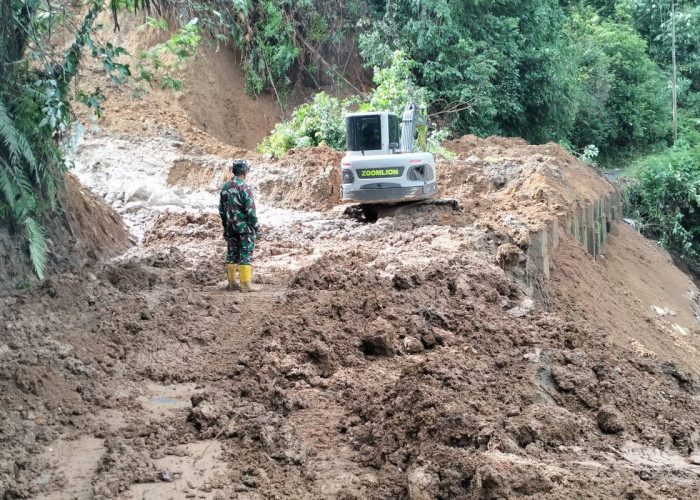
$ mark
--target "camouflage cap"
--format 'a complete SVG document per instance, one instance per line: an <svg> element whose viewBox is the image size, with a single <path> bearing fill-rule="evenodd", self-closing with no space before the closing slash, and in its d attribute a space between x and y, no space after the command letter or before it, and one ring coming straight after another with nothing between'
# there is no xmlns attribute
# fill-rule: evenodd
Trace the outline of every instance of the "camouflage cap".
<svg viewBox="0 0 700 500"><path fill-rule="evenodd" d="M234 174L238 175L244 173L250 169L249 165L247 161L243 159L235 159L237 160L233 160L232 166L232 170Z"/></svg>

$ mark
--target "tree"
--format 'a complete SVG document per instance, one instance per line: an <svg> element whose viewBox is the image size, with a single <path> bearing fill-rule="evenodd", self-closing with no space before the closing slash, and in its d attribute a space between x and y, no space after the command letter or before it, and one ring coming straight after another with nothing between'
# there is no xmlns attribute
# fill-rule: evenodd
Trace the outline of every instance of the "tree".
<svg viewBox="0 0 700 500"><path fill-rule="evenodd" d="M593 9L554 0L498 2L486 1L462 2L394 0L385 4L382 17L360 41L361 52L369 65L388 66L388 58L394 49L401 49L415 62L413 70L418 84L430 91L431 115L440 117L458 133L501 134L523 137L533 142L559 140L577 149L595 143L603 149L625 148L660 140L666 131L659 109L664 96L660 72L646 55L646 46L628 22L624 8L609 9L603 1ZM598 12L614 14L615 18L602 17Z"/></svg>

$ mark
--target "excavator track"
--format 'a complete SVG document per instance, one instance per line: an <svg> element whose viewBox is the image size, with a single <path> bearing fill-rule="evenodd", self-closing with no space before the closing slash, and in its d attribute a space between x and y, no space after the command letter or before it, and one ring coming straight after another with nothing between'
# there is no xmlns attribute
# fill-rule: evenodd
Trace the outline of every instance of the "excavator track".
<svg viewBox="0 0 700 500"><path fill-rule="evenodd" d="M433 210L437 209L442 210L461 211L462 207L455 199L445 198L432 198L423 200L407 202L387 204L378 203L376 204L357 204L349 205L344 211L344 215L363 222L368 222L372 223L381 218L423 213L427 210Z"/></svg>

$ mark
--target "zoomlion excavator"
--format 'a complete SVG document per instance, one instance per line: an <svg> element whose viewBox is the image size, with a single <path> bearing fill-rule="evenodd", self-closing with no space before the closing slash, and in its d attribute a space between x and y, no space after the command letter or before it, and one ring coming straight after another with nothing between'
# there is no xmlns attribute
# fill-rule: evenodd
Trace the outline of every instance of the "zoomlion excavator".
<svg viewBox="0 0 700 500"><path fill-rule="evenodd" d="M353 201L363 204L393 204L403 202L425 200L437 194L435 163L433 155L425 151L426 145L427 117L414 103L408 102L403 113L401 127L397 115L390 112L371 112L353 113L346 115L347 139L347 151L341 162L342 182L340 189L342 201ZM416 130L418 134L418 146L423 151L413 152Z"/></svg>

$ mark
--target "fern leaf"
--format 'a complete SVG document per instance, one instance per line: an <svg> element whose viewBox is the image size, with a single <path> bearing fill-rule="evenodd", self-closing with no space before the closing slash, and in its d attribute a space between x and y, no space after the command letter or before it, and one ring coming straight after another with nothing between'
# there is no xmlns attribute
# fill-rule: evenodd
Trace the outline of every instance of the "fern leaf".
<svg viewBox="0 0 700 500"><path fill-rule="evenodd" d="M21 189L23 193L31 194L37 190L29 179L24 171L19 168L16 172L16 178L17 182Z"/></svg>
<svg viewBox="0 0 700 500"><path fill-rule="evenodd" d="M29 245L30 259L35 272L40 281L44 279L46 263L45 232L43 227L35 220L31 217L27 217L24 222L29 241Z"/></svg>
<svg viewBox="0 0 700 500"><path fill-rule="evenodd" d="M23 193L16 201L13 207L13 216L18 223L22 224L25 219L31 215L33 211L36 206L36 199L29 193Z"/></svg>
<svg viewBox="0 0 700 500"><path fill-rule="evenodd" d="M17 130L12 119L9 115L2 101L0 101L0 137L6 145L10 155L11 162L17 164L22 158L29 166L36 167L36 159L29 143L25 136Z"/></svg>
<svg viewBox="0 0 700 500"><path fill-rule="evenodd" d="M8 175L12 168L2 159L0 159L0 182L0 193L4 199L4 201L11 209L14 207L16 199L19 194L19 188L13 180L14 176Z"/></svg>

